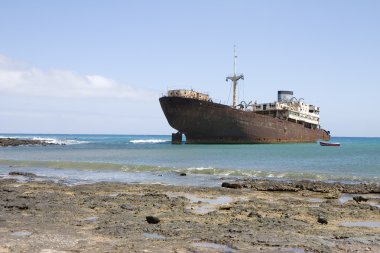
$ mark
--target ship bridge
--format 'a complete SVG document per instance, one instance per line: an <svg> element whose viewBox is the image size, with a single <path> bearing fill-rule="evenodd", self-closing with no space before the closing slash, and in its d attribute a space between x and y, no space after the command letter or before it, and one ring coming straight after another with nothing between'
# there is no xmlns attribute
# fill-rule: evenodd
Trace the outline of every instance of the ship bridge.
<svg viewBox="0 0 380 253"><path fill-rule="evenodd" d="M278 91L278 100L272 103L252 104L250 109L254 112L265 115L269 115L277 118L286 120L301 124L303 124L305 127L314 129L319 128L320 122L320 108L316 106L310 104L304 103L302 98L297 100L293 95L293 91Z"/></svg>

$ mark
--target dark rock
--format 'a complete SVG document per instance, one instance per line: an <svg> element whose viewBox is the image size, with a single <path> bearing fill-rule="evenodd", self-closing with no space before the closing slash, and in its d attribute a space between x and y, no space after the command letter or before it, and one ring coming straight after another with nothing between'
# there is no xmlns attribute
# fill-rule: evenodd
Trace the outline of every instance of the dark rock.
<svg viewBox="0 0 380 253"><path fill-rule="evenodd" d="M229 230L228 228L228 232L233 233L242 233L242 230L234 228L230 228Z"/></svg>
<svg viewBox="0 0 380 253"><path fill-rule="evenodd" d="M146 216L146 221L150 224L157 224L161 221L160 220L158 217L152 216Z"/></svg>
<svg viewBox="0 0 380 253"><path fill-rule="evenodd" d="M11 192L15 192L14 191L13 189L6 188L1 189L5 192L9 192L7 193Z"/></svg>
<svg viewBox="0 0 380 253"><path fill-rule="evenodd" d="M223 182L221 186L227 188L238 189L242 188L242 185L234 183Z"/></svg>
<svg viewBox="0 0 380 253"><path fill-rule="evenodd" d="M317 222L321 224L328 224L328 221L326 217L322 216L318 216Z"/></svg>
<svg viewBox="0 0 380 253"><path fill-rule="evenodd" d="M3 207L8 208L16 208L20 210L25 210L29 209L29 206L24 203L9 203Z"/></svg>
<svg viewBox="0 0 380 253"><path fill-rule="evenodd" d="M187 174L182 172L183 173L178 174L181 176L187 176Z"/></svg>
<svg viewBox="0 0 380 253"><path fill-rule="evenodd" d="M367 202L369 199L365 197L361 196L354 196L353 199L354 200L357 202Z"/></svg>
<svg viewBox="0 0 380 253"><path fill-rule="evenodd" d="M251 212L248 214L248 217L253 217L262 218L263 216L259 213L255 211Z"/></svg>
<svg viewBox="0 0 380 253"><path fill-rule="evenodd" d="M32 177L36 177L37 175L33 173L23 172L12 171L12 172L7 173L12 176L19 176Z"/></svg>
<svg viewBox="0 0 380 253"><path fill-rule="evenodd" d="M222 206L218 209L221 210L231 210L232 207L230 206Z"/></svg>

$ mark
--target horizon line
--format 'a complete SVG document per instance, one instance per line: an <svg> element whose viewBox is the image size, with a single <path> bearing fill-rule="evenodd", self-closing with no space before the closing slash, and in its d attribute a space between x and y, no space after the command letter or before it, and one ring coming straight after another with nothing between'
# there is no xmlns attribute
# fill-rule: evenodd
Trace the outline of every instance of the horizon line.
<svg viewBox="0 0 380 253"><path fill-rule="evenodd" d="M144 136L160 136L164 135L171 136L171 134L138 134L134 133L130 134L122 133L8 133L0 132L0 135L4 134L5 135L126 135L124 136L132 135L139 136L137 135ZM332 136L332 138L380 138L380 136Z"/></svg>

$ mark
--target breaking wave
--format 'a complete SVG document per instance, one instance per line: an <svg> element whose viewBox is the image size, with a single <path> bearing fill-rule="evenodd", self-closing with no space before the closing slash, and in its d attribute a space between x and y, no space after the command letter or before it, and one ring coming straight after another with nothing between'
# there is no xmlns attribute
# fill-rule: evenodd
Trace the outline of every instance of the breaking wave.
<svg viewBox="0 0 380 253"><path fill-rule="evenodd" d="M159 143L163 143L170 142L169 140L159 139L138 139L136 140L130 140L130 143L137 144L151 143L154 144Z"/></svg>
<svg viewBox="0 0 380 253"><path fill-rule="evenodd" d="M32 140L35 140L44 141L51 144L66 145L84 144L89 143L89 141L74 140L70 139L63 139L51 138L37 137L33 137Z"/></svg>

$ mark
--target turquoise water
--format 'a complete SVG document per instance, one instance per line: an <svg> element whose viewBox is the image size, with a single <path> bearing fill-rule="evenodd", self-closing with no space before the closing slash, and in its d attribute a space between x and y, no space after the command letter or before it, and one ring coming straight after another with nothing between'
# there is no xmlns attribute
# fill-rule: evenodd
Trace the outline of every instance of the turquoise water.
<svg viewBox="0 0 380 253"><path fill-rule="evenodd" d="M164 135L27 135L14 135L0 134L3 137L17 137L48 140L52 142L66 145L8 147L0 149L0 176L5 177L9 172L15 170L32 172L44 177L85 181L110 181L181 184L219 184L221 180L245 176L267 178L296 179L314 179L332 181L341 181L360 182L365 181L380 182L380 138L333 138L332 142L340 142L342 147L321 147L318 143L304 144L275 144L253 145L174 145L170 144L170 136ZM177 172L186 172L188 177L179 177Z"/></svg>

